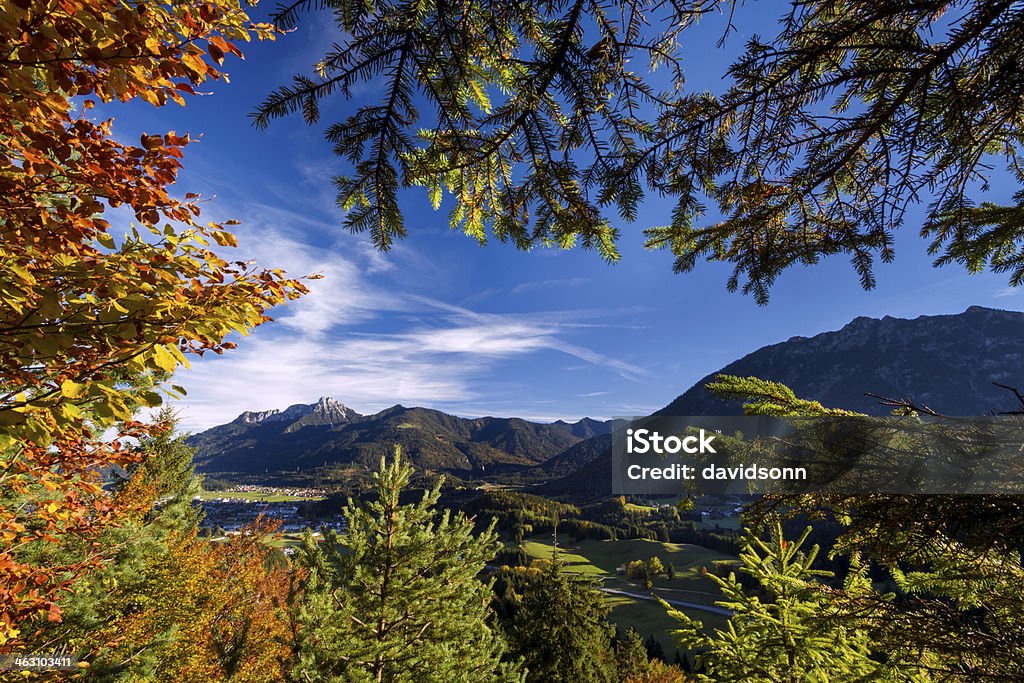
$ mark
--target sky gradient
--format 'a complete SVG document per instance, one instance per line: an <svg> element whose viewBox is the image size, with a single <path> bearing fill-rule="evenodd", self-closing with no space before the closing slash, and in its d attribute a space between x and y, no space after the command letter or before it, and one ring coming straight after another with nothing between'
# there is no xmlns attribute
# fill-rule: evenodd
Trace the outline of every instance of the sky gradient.
<svg viewBox="0 0 1024 683"><path fill-rule="evenodd" d="M176 192L198 191L211 200L203 208L207 220L238 218L239 255L296 275L322 273L307 297L274 312L277 322L261 327L225 356L199 359L175 378L189 393L179 404L184 428L195 431L231 420L241 411L280 408L330 395L365 415L395 404L426 406L465 416L493 415L545 420L644 414L662 407L704 375L764 345L836 329L858 316L915 316L959 312L972 305L1021 310L1024 291L1008 289L1005 277L989 274L971 276L957 266L934 269L915 228L923 212L911 210L897 239L895 263L877 265L877 289L865 293L846 258L834 257L812 267L794 268L778 279L768 306L758 307L751 297L726 292L727 266L705 263L688 275L673 275L670 253L644 251L642 229L666 222L670 202L649 198L634 224L621 225L621 263L607 266L596 253L539 249L527 254L496 242L484 247L447 227L447 207L433 211L423 190L411 190L402 197L410 237L385 254L374 251L367 238L344 232L330 179L344 169L322 137L322 126L308 127L297 117L273 123L268 131L255 130L247 116L273 88L310 67L333 37L333 26L321 16L273 43L242 45L247 60L226 62L232 83L211 85L209 95L189 100L186 109L135 103L98 108L97 117L115 116L114 135L133 143L141 133L188 132L203 139L187 148ZM722 89L721 76L754 27L770 35L783 4L763 1L740 9L738 30L721 50L714 46L724 24L711 22L690 34L683 60L690 87ZM1008 200L1011 189L995 172L989 200ZM339 100L323 110L323 122L330 123L349 105ZM374 88L366 86L358 97L375 97Z"/></svg>

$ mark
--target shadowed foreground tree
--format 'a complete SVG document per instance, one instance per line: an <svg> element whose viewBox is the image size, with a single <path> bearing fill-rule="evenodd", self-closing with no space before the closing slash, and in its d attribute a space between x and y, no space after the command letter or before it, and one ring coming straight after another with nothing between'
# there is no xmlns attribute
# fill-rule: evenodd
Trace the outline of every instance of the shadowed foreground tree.
<svg viewBox="0 0 1024 683"><path fill-rule="evenodd" d="M649 670L649 662L648 653L645 647L643 639L635 628L631 626L626 631L624 635L617 634L615 643L618 678L623 681L638 680Z"/></svg>
<svg viewBox="0 0 1024 683"><path fill-rule="evenodd" d="M394 460L382 463L374 476L376 498L364 505L351 500L344 510L347 526L344 534L329 530L320 544L308 534L298 556L308 570L298 618L299 634L298 661L293 675L297 680L314 682L464 683L520 681L516 665L500 662L507 646L490 613L491 587L477 577L498 549L493 528L474 536L473 522L458 514L433 510L440 494L440 482L414 503L402 504L399 499L413 472L396 447Z"/></svg>
<svg viewBox="0 0 1024 683"><path fill-rule="evenodd" d="M632 221L646 192L675 198L670 222L647 230L647 246L672 249L676 272L690 271L700 259L730 263L734 270L727 283L766 303L770 286L787 267L837 254L849 257L865 289L874 286L873 261L893 258L893 238L909 205L927 203L927 218L920 228L939 264L960 263L971 271L1007 272L1014 287L1024 279L1024 188L1006 206L979 200L994 173L1024 187L1024 172L1019 162L1022 140L1024 8L1011 0L926 1L814 0L780 5L781 29L772 38L751 37L727 73L723 92L688 92L680 65L680 46L712 11L742 18L747 6L725 0L548 0L526 3L299 0L276 13L277 25L288 28L313 9L331 9L339 42L307 73L271 94L254 115L258 127L296 111L315 124L323 101L350 99L357 86L372 82L377 98L327 126L326 138L352 169L334 180L349 229L368 232L381 250L407 234L396 193L402 188L421 185L438 208L446 191L454 197L450 225L483 242L491 235L524 249L539 245L594 247L606 260L618 259L611 207L620 221Z"/></svg>
<svg viewBox="0 0 1024 683"><path fill-rule="evenodd" d="M510 633L514 654L523 657L528 673L527 680L532 683L609 683L616 680L618 675L613 649L614 629L607 620L609 607L593 579L567 572L558 560L549 563L536 579L526 585Z"/></svg>
<svg viewBox="0 0 1024 683"><path fill-rule="evenodd" d="M746 518L754 534L777 515L833 518L844 526L831 552L850 556L868 569L873 567L891 579L898 592L893 597L860 586L828 589L825 601L818 600L822 620L867 634L874 657L894 662L916 663L920 670L944 681L1009 681L1019 679L1024 658L1024 595L1019 588L1024 580L1024 497L1017 495L818 495L767 495L748 510ZM753 378L719 376L708 388L724 397L744 400L746 414L785 416L851 416L851 412L825 408L816 402L799 399L786 386ZM907 401L892 402L898 411L913 420L914 404ZM1020 420L1018 414L1003 419Z"/></svg>

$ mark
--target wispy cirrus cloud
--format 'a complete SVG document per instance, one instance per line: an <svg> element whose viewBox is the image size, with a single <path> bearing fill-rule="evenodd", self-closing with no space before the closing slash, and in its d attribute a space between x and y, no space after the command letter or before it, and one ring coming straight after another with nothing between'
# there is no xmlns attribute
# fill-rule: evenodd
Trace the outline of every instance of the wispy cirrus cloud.
<svg viewBox="0 0 1024 683"><path fill-rule="evenodd" d="M497 363L531 354L554 351L577 358L612 375L637 380L645 370L567 340L579 318L600 315L600 311L566 311L506 314L482 313L403 290L391 276L396 268L386 268L352 236L333 239L337 227L279 209L253 206L255 215L244 218L239 233L241 255L270 267L282 267L292 275L321 274L324 278L308 282L310 294L273 311L276 323L262 327L224 356L197 360L174 379L189 391L180 405L183 425L193 431L229 421L243 411L285 407L294 403L308 403L323 395L335 396L361 412L372 412L397 403L432 406L464 406L463 414L502 413L502 400L489 383Z"/></svg>
<svg viewBox="0 0 1024 683"><path fill-rule="evenodd" d="M520 284L512 288L509 293L513 295L519 294L540 289L562 288L567 287L579 286L587 284L591 281L590 278L580 277L574 277L570 278L565 278L528 282Z"/></svg>

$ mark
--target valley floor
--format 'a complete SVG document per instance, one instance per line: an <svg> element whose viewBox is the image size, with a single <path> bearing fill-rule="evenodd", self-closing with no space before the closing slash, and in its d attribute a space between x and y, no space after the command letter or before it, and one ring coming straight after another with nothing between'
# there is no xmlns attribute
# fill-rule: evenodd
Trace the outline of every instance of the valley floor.
<svg viewBox="0 0 1024 683"><path fill-rule="evenodd" d="M714 582L702 574L701 569L720 562L738 563L738 558L695 545L669 543L643 539L611 540L588 540L560 543L558 554L567 571L580 573L599 580L611 606L610 620L622 629L632 626L644 637L654 635L671 661L678 646L670 633L677 625L655 598L655 594L694 618L699 618L707 629L724 628L729 612L715 605L720 595ZM625 577L624 568L627 563L637 559L647 561L656 556L666 564L670 562L674 570L673 580L661 575L653 580L653 591L647 591L642 584ZM550 538L536 537L525 541L524 548L531 558L549 559L553 556Z"/></svg>

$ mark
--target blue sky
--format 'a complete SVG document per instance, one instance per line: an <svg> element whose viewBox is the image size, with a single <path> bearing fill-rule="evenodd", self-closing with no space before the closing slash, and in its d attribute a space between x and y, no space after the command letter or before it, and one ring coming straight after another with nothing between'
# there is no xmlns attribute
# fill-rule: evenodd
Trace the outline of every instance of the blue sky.
<svg viewBox="0 0 1024 683"><path fill-rule="evenodd" d="M673 275L670 253L644 251L642 229L667 222L668 202L647 200L635 224L622 226L622 262L609 267L594 252L541 250L526 254L496 242L482 249L475 241L448 229L446 211L433 212L422 190L402 197L410 236L387 254L376 253L366 238L343 231L330 177L344 170L317 128L306 127L299 117L275 122L266 132L250 126L248 115L265 95L296 72L307 72L333 35L329 21L311 21L274 43L242 45L247 60L227 62L232 82L204 88L213 94L189 100L188 106L157 109L143 103L105 107L100 116L115 116L115 134L131 142L141 134L174 130L204 137L187 149L177 191L216 195L203 209L210 219L240 219L238 255L297 274L322 273L307 298L274 312L278 322L262 327L224 356L198 360L174 379L190 392L179 404L185 428L197 430L228 421L242 411L280 408L330 395L364 414L396 404L427 406L462 415L511 415L544 420L641 414L660 408L706 374L766 344L837 329L858 315L907 317L958 312L973 304L1021 310L1024 292L1008 289L1004 277L987 274L971 276L958 267L933 268L915 228L920 212L911 212L898 239L895 263L877 265L878 288L864 293L848 261L841 257L789 271L778 280L768 307L724 289L728 268L707 263L688 275ZM692 87L720 89L724 70L753 27L770 34L781 4L763 1L741 9L739 28L722 51L713 47L723 24L712 22L690 34L683 60ZM1007 199L1011 189L996 174L991 199ZM325 123L349 106L339 101L323 111ZM372 85L359 95L374 97Z"/></svg>

